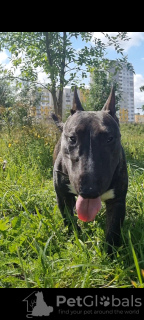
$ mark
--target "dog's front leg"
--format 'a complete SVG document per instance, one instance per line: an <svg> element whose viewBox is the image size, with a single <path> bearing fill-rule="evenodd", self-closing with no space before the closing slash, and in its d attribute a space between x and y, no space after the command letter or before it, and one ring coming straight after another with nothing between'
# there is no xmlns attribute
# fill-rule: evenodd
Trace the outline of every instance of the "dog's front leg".
<svg viewBox="0 0 144 320"><path fill-rule="evenodd" d="M65 225L67 225L69 223L71 215L72 217L73 215L73 210L75 203L75 197L72 195L68 195L70 194L63 195L60 193L56 192L57 194L57 198L58 206L63 217Z"/></svg>
<svg viewBox="0 0 144 320"><path fill-rule="evenodd" d="M62 215L64 222L65 226L68 226L69 231L71 232L73 228L73 226L76 230L80 231L80 227L77 224L74 218L74 214L75 200L75 196L72 194L67 193L62 195L60 191L59 193L58 190L56 190L58 206Z"/></svg>
<svg viewBox="0 0 144 320"><path fill-rule="evenodd" d="M119 246L120 244L120 233L122 225L124 220L125 214L125 199L120 199L116 200L110 200L106 201L106 240L108 244L108 254L111 254L112 252L112 246Z"/></svg>

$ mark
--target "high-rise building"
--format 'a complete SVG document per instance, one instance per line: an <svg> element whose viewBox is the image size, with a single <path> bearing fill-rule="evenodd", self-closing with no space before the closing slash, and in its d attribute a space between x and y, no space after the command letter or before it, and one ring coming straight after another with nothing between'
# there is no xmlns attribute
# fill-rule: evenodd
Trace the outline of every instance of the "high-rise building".
<svg viewBox="0 0 144 320"><path fill-rule="evenodd" d="M50 113L54 111L53 99L51 94L47 89L43 89L42 92L41 99L39 103L36 107L37 108L31 108L31 115L35 116L40 119L51 116L50 115ZM74 91L69 87L65 87L63 90L63 100L62 111L62 115L63 121L69 114L70 116L70 109L72 108L73 102ZM85 101L85 97L84 93L80 90L78 88L77 92L80 99L82 103L83 102ZM58 95L58 90L57 93Z"/></svg>
<svg viewBox="0 0 144 320"><path fill-rule="evenodd" d="M73 97L74 93L71 89L70 87L65 87L63 90L63 101L62 116L64 120L66 116L70 114L70 110L72 107L73 101ZM79 95L79 92L78 93Z"/></svg>
<svg viewBox="0 0 144 320"><path fill-rule="evenodd" d="M113 79L117 82L119 86L119 90L121 93L121 101L119 101L119 107L120 105L119 114L119 118L120 122L133 122L135 121L134 116L134 76L132 71L127 69L127 68L126 64L122 63L122 67L120 70L116 71L117 64L115 61L115 66L109 69L110 73L111 74Z"/></svg>
<svg viewBox="0 0 144 320"><path fill-rule="evenodd" d="M36 107L36 117L40 119L45 118L43 117L47 117L49 116L51 111L53 111L53 101L51 93L46 89L42 89L41 99L37 106Z"/></svg>

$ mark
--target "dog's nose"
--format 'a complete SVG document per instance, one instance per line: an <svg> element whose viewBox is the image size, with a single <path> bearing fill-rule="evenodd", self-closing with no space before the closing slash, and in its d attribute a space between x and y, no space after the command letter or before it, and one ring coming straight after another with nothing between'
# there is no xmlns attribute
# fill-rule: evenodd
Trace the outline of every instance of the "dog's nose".
<svg viewBox="0 0 144 320"><path fill-rule="evenodd" d="M79 195L85 199L92 199L97 198L100 194L99 192L95 190L91 187L87 188L84 188L80 187L79 194Z"/></svg>

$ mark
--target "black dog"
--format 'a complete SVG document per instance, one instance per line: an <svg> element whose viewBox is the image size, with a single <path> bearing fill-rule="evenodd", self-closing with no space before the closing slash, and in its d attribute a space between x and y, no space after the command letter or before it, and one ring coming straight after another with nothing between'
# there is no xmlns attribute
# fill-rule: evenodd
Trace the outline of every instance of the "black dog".
<svg viewBox="0 0 144 320"><path fill-rule="evenodd" d="M87 222L94 220L96 215L101 207L101 201L105 201L106 205L106 240L108 243L108 253L112 253L112 245L119 246L120 231L125 215L125 200L127 191L128 181L126 162L124 152L121 143L121 138L119 127L119 122L116 116L115 101L115 95L113 87L106 103L101 111L84 111L75 88L74 94L73 107L71 111L71 116L69 116L65 124L61 123L54 114L52 116L57 125L62 131L61 137L54 150L54 185L57 196L57 200L59 208L66 221L65 208L73 215L73 211L76 202L76 209L79 219ZM75 195L79 196L75 202Z"/></svg>

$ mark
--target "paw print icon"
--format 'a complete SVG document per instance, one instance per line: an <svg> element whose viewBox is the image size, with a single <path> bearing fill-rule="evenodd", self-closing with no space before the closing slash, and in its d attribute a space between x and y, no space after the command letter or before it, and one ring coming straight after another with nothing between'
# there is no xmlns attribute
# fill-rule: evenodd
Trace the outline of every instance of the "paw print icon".
<svg viewBox="0 0 144 320"><path fill-rule="evenodd" d="M105 296L101 296L103 297L100 297L100 301L101 299L100 304L106 307L107 306L110 304L110 298Z"/></svg>

